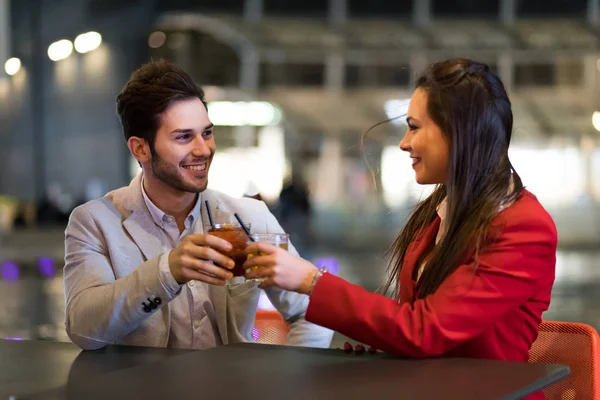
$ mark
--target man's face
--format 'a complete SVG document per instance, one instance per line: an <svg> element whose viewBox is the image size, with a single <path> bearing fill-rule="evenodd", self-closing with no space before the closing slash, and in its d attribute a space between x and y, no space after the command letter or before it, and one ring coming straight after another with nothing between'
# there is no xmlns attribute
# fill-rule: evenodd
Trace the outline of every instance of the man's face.
<svg viewBox="0 0 600 400"><path fill-rule="evenodd" d="M157 132L153 148L151 162L151 170L154 177L176 190L184 192L197 193L204 191L208 184L208 173L216 148L213 133L213 125L210 120L206 108L199 98L177 101L162 114L161 124Z"/></svg>

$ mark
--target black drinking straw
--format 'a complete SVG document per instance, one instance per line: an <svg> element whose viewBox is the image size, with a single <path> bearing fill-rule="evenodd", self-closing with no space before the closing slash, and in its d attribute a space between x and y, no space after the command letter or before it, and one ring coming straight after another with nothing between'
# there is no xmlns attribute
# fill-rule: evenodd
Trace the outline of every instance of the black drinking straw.
<svg viewBox="0 0 600 400"><path fill-rule="evenodd" d="M210 205L208 200L206 200L205 203L210 224L213 230L215 229L215 226L211 210Z"/></svg>
<svg viewBox="0 0 600 400"><path fill-rule="evenodd" d="M253 242L255 242L254 238L252 237L250 232L246 226L246 224L241 220L240 216L236 213L234 213L234 215L237 220L240 224L243 229L248 236L249 239Z"/></svg>

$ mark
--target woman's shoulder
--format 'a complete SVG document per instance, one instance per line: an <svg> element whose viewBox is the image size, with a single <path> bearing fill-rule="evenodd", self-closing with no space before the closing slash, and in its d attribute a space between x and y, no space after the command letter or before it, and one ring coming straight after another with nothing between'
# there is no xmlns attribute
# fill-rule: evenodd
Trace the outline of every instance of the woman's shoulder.
<svg viewBox="0 0 600 400"><path fill-rule="evenodd" d="M495 222L500 223L504 228L503 230L513 231L515 230L544 233L556 239L557 233L555 224L551 216L539 201L535 195L527 190L523 189L517 200L502 210L498 215Z"/></svg>

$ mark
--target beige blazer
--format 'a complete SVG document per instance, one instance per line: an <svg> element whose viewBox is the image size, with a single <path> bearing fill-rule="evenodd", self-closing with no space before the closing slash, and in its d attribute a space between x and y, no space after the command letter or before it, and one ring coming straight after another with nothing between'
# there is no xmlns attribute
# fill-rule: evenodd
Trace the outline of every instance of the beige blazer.
<svg viewBox="0 0 600 400"><path fill-rule="evenodd" d="M170 328L170 312L169 303L172 297L159 280L158 259L162 252L155 225L143 200L140 174L126 187L110 192L104 197L77 207L72 214L65 232L65 266L64 271L66 330L72 341L84 349L97 349L109 344L167 347ZM216 312L219 331L223 344L253 341L251 336L260 291L256 283L249 282L232 287L209 286L209 296ZM333 333L329 330L307 322L304 318L309 297L275 288L268 288L265 293L291 327L287 344L315 347L329 347ZM225 212L238 213L245 222L251 223L253 232L283 232L282 228L263 202L246 198L236 199L219 192L208 189L202 193L202 200L209 200L211 206ZM195 226L195 233L202 233L208 219L205 208L202 207L201 219ZM161 304L149 313L144 311L143 303L159 298ZM298 254L291 245L289 251Z"/></svg>

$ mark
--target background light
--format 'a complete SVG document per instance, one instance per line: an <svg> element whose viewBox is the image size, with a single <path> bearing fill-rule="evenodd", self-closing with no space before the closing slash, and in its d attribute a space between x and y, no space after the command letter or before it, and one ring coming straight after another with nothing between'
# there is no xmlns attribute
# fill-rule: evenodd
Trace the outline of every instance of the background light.
<svg viewBox="0 0 600 400"><path fill-rule="evenodd" d="M50 258L46 257L43 257L39 259L38 264L39 270L43 277L51 277L55 275L56 268L55 267L54 261Z"/></svg>
<svg viewBox="0 0 600 400"><path fill-rule="evenodd" d="M48 51L48 55L51 60L56 62L65 59L70 56L73 50L73 45L71 41L64 39L53 43L49 46Z"/></svg>
<svg viewBox="0 0 600 400"><path fill-rule="evenodd" d="M339 261L335 258L321 258L316 261L315 264L316 267L319 268L327 267L329 273L336 275L339 271Z"/></svg>
<svg viewBox="0 0 600 400"><path fill-rule="evenodd" d="M209 180L209 188L220 191L234 197L241 197L247 194L254 194L259 193L265 201L276 201L282 189L286 165L284 132L282 128L274 126L261 128L258 134L258 146L245 148L232 148L218 151L214 156L210 169Z"/></svg>
<svg viewBox="0 0 600 400"><path fill-rule="evenodd" d="M3 279L8 280L17 280L19 277L19 268L17 264L13 262L5 262L1 264L0 271L1 274Z"/></svg>
<svg viewBox="0 0 600 400"><path fill-rule="evenodd" d="M102 36L97 32L92 31L79 35L75 40L74 45L76 51L83 54L94 50L98 48L102 42Z"/></svg>
<svg viewBox="0 0 600 400"><path fill-rule="evenodd" d="M221 126L265 126L276 125L282 120L282 114L279 108L267 102L240 102L217 101L208 103L208 110L211 121L216 125Z"/></svg>
<svg viewBox="0 0 600 400"><path fill-rule="evenodd" d="M509 147L509 156L512 163L528 190L533 193L544 206L553 209L563 208L575 203L585 192L585 163L580 149L574 146L550 148L538 148L518 146Z"/></svg>
<svg viewBox="0 0 600 400"><path fill-rule="evenodd" d="M392 119L392 124L399 125L406 124L405 119L408 112L408 108L410 103L410 99L395 99L389 100L384 104L384 110L388 119Z"/></svg>
<svg viewBox="0 0 600 400"><path fill-rule="evenodd" d="M154 48L159 48L165 44L166 40L166 36L165 32L157 31L150 34L148 39L148 43L149 47Z"/></svg>
<svg viewBox="0 0 600 400"><path fill-rule="evenodd" d="M600 131L600 113L599 111L595 111L593 114L592 119L592 123L594 127L597 131Z"/></svg>
<svg viewBox="0 0 600 400"><path fill-rule="evenodd" d="M397 146L384 146L381 159L381 179L383 191L383 198L388 207L393 208L403 207L423 199L430 195L434 189L436 185L421 185L416 182L415 177L415 173L411 165L411 161L407 153L403 151Z"/></svg>
<svg viewBox="0 0 600 400"><path fill-rule="evenodd" d="M19 58L9 58L5 63L5 71L7 74L12 76L16 74L20 70L21 66L21 62Z"/></svg>

